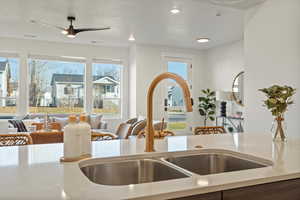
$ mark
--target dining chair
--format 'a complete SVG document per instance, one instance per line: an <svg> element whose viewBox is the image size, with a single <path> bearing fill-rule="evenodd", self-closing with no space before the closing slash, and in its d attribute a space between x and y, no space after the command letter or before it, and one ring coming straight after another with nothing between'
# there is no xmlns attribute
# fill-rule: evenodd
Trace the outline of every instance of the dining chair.
<svg viewBox="0 0 300 200"><path fill-rule="evenodd" d="M34 132L30 133L30 135L33 141L33 144L41 144L58 143L63 143L63 132L61 131L36 131L38 132Z"/></svg>
<svg viewBox="0 0 300 200"><path fill-rule="evenodd" d="M32 139L30 135L26 134L0 134L0 147L7 146L20 146L32 144Z"/></svg>
<svg viewBox="0 0 300 200"><path fill-rule="evenodd" d="M202 135L217 134L225 134L226 132L224 128L225 127L219 126L213 126L209 127L196 127L194 130L194 134L197 135Z"/></svg>
<svg viewBox="0 0 300 200"><path fill-rule="evenodd" d="M108 140L112 140L118 138L114 135L109 133L102 133L96 132L92 132L91 139L93 141L99 141Z"/></svg>

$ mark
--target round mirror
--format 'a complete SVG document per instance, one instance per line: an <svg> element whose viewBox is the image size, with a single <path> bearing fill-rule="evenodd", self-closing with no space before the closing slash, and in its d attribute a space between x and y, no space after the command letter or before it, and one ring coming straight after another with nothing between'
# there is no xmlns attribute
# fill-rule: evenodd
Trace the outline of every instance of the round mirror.
<svg viewBox="0 0 300 200"><path fill-rule="evenodd" d="M234 101L238 104L242 106L244 106L244 71L242 71L234 78L232 86L232 94Z"/></svg>

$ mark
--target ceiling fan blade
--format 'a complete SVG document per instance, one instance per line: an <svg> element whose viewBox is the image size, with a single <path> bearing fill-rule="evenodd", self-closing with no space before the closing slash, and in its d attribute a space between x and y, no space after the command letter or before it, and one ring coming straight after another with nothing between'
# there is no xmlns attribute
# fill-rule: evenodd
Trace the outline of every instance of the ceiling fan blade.
<svg viewBox="0 0 300 200"><path fill-rule="evenodd" d="M34 24L38 24L44 26L50 27L51 28L55 28L61 30L67 30L65 28L55 25L54 25L40 21L34 20L30 20L30 22Z"/></svg>
<svg viewBox="0 0 300 200"><path fill-rule="evenodd" d="M88 28L74 29L75 34L79 33L79 32L94 31L108 30L112 28L110 27L105 27L101 28Z"/></svg>

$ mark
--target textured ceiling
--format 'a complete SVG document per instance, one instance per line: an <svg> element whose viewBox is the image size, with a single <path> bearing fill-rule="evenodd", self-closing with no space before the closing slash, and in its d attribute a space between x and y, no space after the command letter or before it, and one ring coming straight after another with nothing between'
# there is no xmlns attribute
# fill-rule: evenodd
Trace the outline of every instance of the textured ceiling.
<svg viewBox="0 0 300 200"><path fill-rule="evenodd" d="M129 45L128 38L132 32L136 39L136 43L164 45L200 49L208 48L241 39L243 34L243 20L244 6L230 5L230 7L217 5L209 0L8 0L0 0L1 5L0 10L0 25L1 27L0 36L7 37L22 38L36 37L32 39L51 41L91 44L91 41L97 41L96 44L105 45ZM39 20L47 23L65 27L69 24L65 18L69 15L74 15L78 19L73 23L77 27L92 27L111 26L112 30L95 32L81 33L74 39L67 38L54 28L31 23L30 20ZM195 40L199 37L209 37L212 41L207 44L198 44ZM169 12L172 7L178 7L181 11L178 15L173 15ZM218 12L222 16L215 16ZM252 2L257 0L247 0Z"/></svg>

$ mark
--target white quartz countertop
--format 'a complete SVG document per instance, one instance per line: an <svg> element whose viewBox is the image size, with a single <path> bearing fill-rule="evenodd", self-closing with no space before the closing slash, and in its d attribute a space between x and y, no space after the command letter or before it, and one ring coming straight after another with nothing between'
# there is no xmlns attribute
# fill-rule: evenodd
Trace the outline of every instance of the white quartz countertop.
<svg viewBox="0 0 300 200"><path fill-rule="evenodd" d="M11 200L18 199L27 200L44 200L48 199L59 200L69 199L76 200L92 200L97 199L106 200L129 199L165 199L205 193L271 182L296 178L300 178L300 140L290 140L285 143L273 143L270 134L245 134L233 134L198 136L185 136L171 137L161 140L155 140L156 153L144 153L144 139L117 140L98 142L93 142L92 156L95 161L112 160L122 156L125 159L131 159L145 155L149 156L169 154L173 152L192 151L206 151L212 149L223 149L251 155L272 161L273 165L269 167L224 173L203 176L195 175L191 177L166 181L125 186L106 186L93 183L86 178L80 170L78 162L70 163L60 163L59 159L63 154L63 144L33 145L18 147L4 147L0 148L0 199ZM202 145L203 149L198 150L194 149L196 145Z"/></svg>

